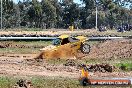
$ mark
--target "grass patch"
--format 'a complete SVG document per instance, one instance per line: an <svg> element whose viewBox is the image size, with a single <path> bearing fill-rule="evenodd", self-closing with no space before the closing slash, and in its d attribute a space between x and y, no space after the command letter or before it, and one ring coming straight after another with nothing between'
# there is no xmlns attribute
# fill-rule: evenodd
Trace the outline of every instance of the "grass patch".
<svg viewBox="0 0 132 88"><path fill-rule="evenodd" d="M123 62L125 63L119 63L115 65L122 70L127 71L132 71L132 63L128 62L130 63Z"/></svg>
<svg viewBox="0 0 132 88"><path fill-rule="evenodd" d="M0 53L15 53L20 54L33 53L39 53L40 52L40 48L32 48L35 46L40 47L38 46L43 47L50 45L51 43L52 45L51 41L10 41L6 41L6 43L10 43L11 42L13 46L14 45L18 45L21 46L19 45L29 46L29 48L16 48L18 47L14 48L0 48ZM4 40L4 42L5 42L5 41ZM30 49L30 47L31 47L31 48Z"/></svg>
<svg viewBox="0 0 132 88"><path fill-rule="evenodd" d="M67 78L53 77L34 77L30 78L26 78L26 79L30 79L35 88L84 88L83 86L81 86L78 80L79 79ZM0 88L13 88L13 87L20 78L18 76L17 78L11 77L0 77ZM94 85L91 85L84 87L87 88L131 88L132 86L115 86L117 85L113 86L99 85L98 86Z"/></svg>
<svg viewBox="0 0 132 88"><path fill-rule="evenodd" d="M0 53L4 53L15 54L25 54L38 53L40 52L40 49L38 48L0 48Z"/></svg>
<svg viewBox="0 0 132 88"><path fill-rule="evenodd" d="M53 41L2 41L2 42L14 44L19 45L24 45L27 46L25 45L32 46L45 46L53 43L51 42Z"/></svg>
<svg viewBox="0 0 132 88"><path fill-rule="evenodd" d="M94 59L90 58L86 58L80 61L83 61L81 62L88 63L105 63L114 64L112 65L119 63L125 63L123 62L128 63L132 63L132 58L115 58L117 59L113 58L111 58L107 59L109 58L104 59L98 58L95 59L94 57Z"/></svg>
<svg viewBox="0 0 132 88"><path fill-rule="evenodd" d="M42 78L38 77L40 78L32 78L32 81L34 85L38 88L82 88L79 84L78 80L77 79L63 78L55 78L57 77L53 78L55 77L51 78L52 77L48 78Z"/></svg>
<svg viewBox="0 0 132 88"><path fill-rule="evenodd" d="M0 88L12 88L15 83L17 79L12 78L8 77L0 77Z"/></svg>
<svg viewBox="0 0 132 88"><path fill-rule="evenodd" d="M57 65L66 63L66 60L64 59L49 59L45 61L48 62L46 63Z"/></svg>

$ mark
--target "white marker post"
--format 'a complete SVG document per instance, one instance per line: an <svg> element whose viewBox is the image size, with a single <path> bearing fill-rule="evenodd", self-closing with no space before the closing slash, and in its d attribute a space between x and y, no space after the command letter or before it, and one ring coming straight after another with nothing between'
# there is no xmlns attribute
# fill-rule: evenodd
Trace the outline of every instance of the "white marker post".
<svg viewBox="0 0 132 88"><path fill-rule="evenodd" d="M2 0L1 1L1 31L2 29L2 9L3 11L2 7L3 9L2 4Z"/></svg>
<svg viewBox="0 0 132 88"><path fill-rule="evenodd" d="M98 15L97 4L97 0L96 0L96 30L98 30L98 26L97 28L98 23L97 20L98 16L97 15Z"/></svg>

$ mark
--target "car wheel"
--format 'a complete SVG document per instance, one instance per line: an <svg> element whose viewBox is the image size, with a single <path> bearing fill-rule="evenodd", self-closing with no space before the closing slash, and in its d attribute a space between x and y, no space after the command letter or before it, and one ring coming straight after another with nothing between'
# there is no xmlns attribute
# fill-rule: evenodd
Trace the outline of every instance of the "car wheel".
<svg viewBox="0 0 132 88"><path fill-rule="evenodd" d="M82 44L81 45L81 52L84 54L88 54L90 51L90 45L86 43Z"/></svg>
<svg viewBox="0 0 132 88"><path fill-rule="evenodd" d="M83 77L80 81L80 85L85 86L86 86L90 83L88 83L88 79L84 77L84 79Z"/></svg>

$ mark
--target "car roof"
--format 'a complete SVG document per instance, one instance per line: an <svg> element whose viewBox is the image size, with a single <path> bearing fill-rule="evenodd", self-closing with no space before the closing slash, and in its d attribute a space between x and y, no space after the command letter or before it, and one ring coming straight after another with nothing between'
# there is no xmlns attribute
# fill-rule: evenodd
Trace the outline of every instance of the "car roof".
<svg viewBox="0 0 132 88"><path fill-rule="evenodd" d="M60 35L59 38L64 39L64 38L68 38L70 36L68 35L64 34L66 35Z"/></svg>

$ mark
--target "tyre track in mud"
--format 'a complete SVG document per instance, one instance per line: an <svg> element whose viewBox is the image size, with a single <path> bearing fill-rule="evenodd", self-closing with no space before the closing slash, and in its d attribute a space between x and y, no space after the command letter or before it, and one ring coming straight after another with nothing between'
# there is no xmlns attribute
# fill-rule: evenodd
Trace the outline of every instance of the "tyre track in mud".
<svg viewBox="0 0 132 88"><path fill-rule="evenodd" d="M0 59L0 75L9 75L13 76L11 75L16 76L53 76L66 77L75 78L79 77L79 70L75 68L77 67L63 66L62 64L57 66L56 65L52 65L45 62L37 62L31 59L32 55L33 57L32 53L30 56L29 54L25 56L26 55L20 55L20 54L15 56L14 53L13 55L9 54L10 55L1 56ZM14 57L12 56L14 55ZM25 58L23 58L24 56ZM18 58L19 57L21 58Z"/></svg>
<svg viewBox="0 0 132 88"><path fill-rule="evenodd" d="M26 54L28 55L20 54L6 54L8 55L4 55L0 57L0 76L6 75L7 76L27 76L25 77L31 76L35 76L52 77L62 77L75 78L79 78L80 74L80 70L76 67L78 66L66 66L62 64L57 65L46 63L45 61L39 62L37 62L31 59L34 56L31 54ZM103 73L99 72L89 72L89 74L90 78L107 77L132 77L132 71L128 72L111 72L113 73L107 72Z"/></svg>

